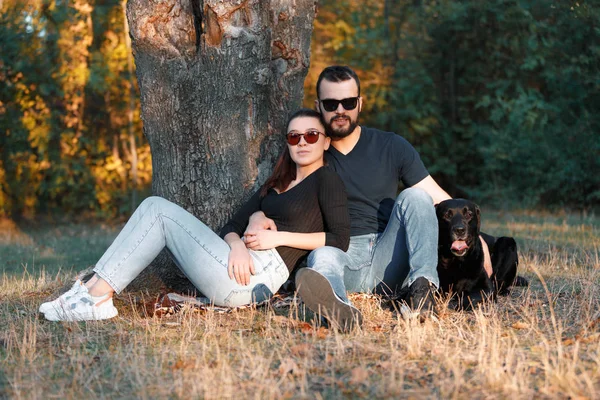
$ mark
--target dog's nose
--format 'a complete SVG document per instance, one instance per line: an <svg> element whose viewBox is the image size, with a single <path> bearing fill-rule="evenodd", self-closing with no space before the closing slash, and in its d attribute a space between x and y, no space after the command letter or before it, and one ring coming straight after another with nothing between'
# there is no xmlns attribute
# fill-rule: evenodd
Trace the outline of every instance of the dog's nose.
<svg viewBox="0 0 600 400"><path fill-rule="evenodd" d="M466 231L467 230L463 227L455 227L454 230L457 235L464 235Z"/></svg>

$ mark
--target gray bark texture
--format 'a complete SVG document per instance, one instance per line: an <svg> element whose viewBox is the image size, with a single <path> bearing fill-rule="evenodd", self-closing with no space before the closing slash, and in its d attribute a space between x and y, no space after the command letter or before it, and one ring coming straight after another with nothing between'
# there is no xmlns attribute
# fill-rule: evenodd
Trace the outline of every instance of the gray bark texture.
<svg viewBox="0 0 600 400"><path fill-rule="evenodd" d="M231 215L266 179L284 143L282 132L289 113L300 107L303 95L303 84L309 65L310 41L315 13L315 0L237 0L229 1L207 0L128 0L127 12L140 92L144 132L150 144L153 161L153 193L179 204L216 231L224 224ZM193 287L163 253L132 285L132 289L191 291Z"/></svg>

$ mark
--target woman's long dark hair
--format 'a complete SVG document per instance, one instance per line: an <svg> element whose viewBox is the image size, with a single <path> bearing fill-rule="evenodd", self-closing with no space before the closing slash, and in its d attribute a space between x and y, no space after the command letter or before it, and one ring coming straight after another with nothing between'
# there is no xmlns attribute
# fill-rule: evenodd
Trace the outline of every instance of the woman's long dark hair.
<svg viewBox="0 0 600 400"><path fill-rule="evenodd" d="M264 198L270 188L274 188L281 192L285 190L296 177L296 165L290 155L288 146L286 144L277 161L272 173L260 190L260 196ZM287 130L290 124L294 119L302 117L309 117L317 119L321 124L320 113L314 110L305 108L295 111L289 118L285 126L285 134L287 134Z"/></svg>

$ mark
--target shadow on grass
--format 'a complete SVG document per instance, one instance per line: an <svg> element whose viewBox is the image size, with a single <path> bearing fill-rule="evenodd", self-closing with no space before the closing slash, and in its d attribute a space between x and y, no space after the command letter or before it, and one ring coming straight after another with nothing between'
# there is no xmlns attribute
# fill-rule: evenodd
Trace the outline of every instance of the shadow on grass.
<svg viewBox="0 0 600 400"><path fill-rule="evenodd" d="M25 272L30 273L36 273L43 270L50 274L54 274L60 271L71 270L80 270L94 264L100 257L116 236L121 226L110 226L102 223L90 222L62 222L45 221L37 223L25 222L16 223L10 220L1 220L0 225L0 273L15 276L21 275Z"/></svg>

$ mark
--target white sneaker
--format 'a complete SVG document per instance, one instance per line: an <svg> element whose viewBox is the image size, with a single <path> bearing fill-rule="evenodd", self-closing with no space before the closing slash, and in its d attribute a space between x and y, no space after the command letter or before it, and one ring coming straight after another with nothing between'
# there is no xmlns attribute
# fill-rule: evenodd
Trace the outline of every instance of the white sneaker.
<svg viewBox="0 0 600 400"><path fill-rule="evenodd" d="M40 313L45 313L53 309L60 304L61 301L68 301L71 297L79 292L84 285L83 285L82 281L78 279L68 291L64 293L56 299L52 301L43 303L40 305L39 310Z"/></svg>
<svg viewBox="0 0 600 400"><path fill-rule="evenodd" d="M101 297L95 297L90 295L86 287L82 285L82 289L68 299L62 300L56 304L49 310L44 313L47 320L54 321L76 321L99 320L109 319L118 315L118 310L114 307L112 298L109 293Z"/></svg>

